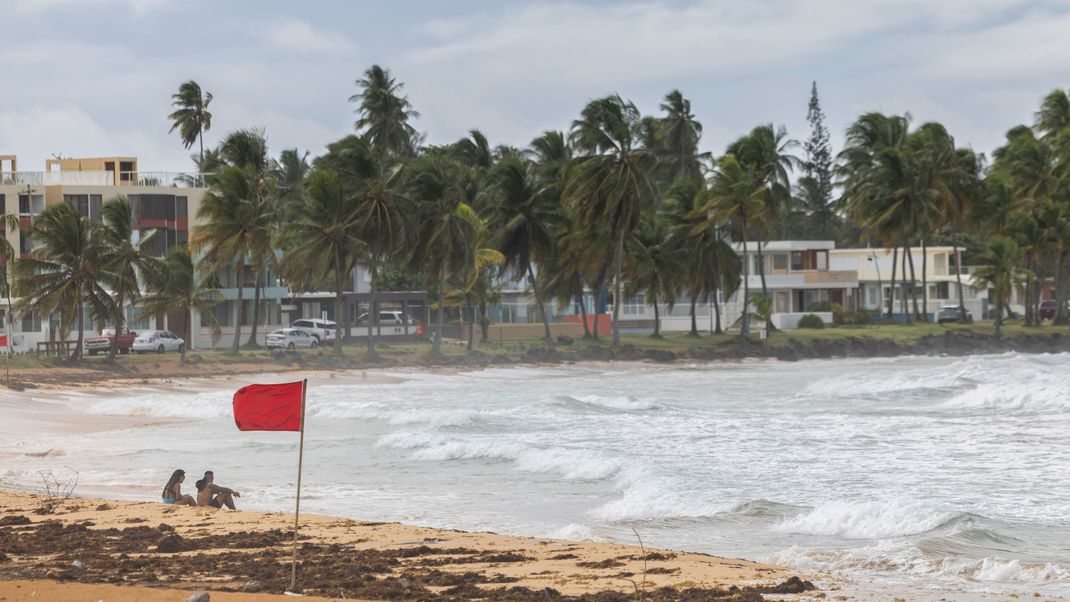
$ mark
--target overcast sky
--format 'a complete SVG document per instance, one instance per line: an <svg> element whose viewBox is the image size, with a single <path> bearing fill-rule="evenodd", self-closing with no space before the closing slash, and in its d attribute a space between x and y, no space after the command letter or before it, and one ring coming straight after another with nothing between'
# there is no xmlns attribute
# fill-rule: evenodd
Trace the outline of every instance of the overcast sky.
<svg viewBox="0 0 1070 602"><path fill-rule="evenodd" d="M325 144L352 132L354 81L374 62L392 70L421 116L416 125L431 143L452 142L477 127L493 142L523 146L545 129L566 129L589 99L615 92L635 101L644 113L657 113L659 100L674 87L682 90L705 129L702 147L720 154L728 142L761 123L783 124L800 141L809 134L805 119L811 80L816 80L836 148L849 121L864 111L911 112L915 123L941 120L961 144L989 154L1012 125L1029 122L1042 97L1056 87L1070 87L1070 1L1020 0L678 0L558 2L443 0L377 2L233 0L0 0L2 87L0 99L0 154L18 154L21 170L40 170L49 156L135 155L144 171L186 171L194 168L176 134L169 134L170 96L182 81L192 78L213 94L213 127L204 141L213 145L230 130L254 126L266 128L272 154L293 146L319 155Z"/></svg>

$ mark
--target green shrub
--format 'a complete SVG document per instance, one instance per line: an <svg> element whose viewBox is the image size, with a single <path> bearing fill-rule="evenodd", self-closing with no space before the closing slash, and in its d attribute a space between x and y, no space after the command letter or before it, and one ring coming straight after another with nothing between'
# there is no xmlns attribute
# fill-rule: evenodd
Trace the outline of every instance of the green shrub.
<svg viewBox="0 0 1070 602"><path fill-rule="evenodd" d="M819 316L812 314L806 314L799 319L798 328L803 329L821 329L825 327L825 323Z"/></svg>
<svg viewBox="0 0 1070 602"><path fill-rule="evenodd" d="M821 301L811 304L809 308L811 312L832 312L833 324L837 325L841 325L845 323L845 311L841 305L833 302L825 301Z"/></svg>
<svg viewBox="0 0 1070 602"><path fill-rule="evenodd" d="M844 313L844 324L851 325L868 325L876 323L877 313L875 310L860 309L856 311Z"/></svg>

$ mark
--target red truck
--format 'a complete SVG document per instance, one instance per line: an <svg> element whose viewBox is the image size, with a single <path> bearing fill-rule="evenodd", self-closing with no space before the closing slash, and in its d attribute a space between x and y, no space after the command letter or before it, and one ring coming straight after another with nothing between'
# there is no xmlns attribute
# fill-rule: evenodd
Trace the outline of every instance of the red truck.
<svg viewBox="0 0 1070 602"><path fill-rule="evenodd" d="M95 355L100 352L109 353L112 346L114 335L114 329L104 329L100 336L89 337L84 340L84 345L87 352L91 355ZM133 331L127 331L119 336L118 351L123 354L129 353L136 337L137 333Z"/></svg>

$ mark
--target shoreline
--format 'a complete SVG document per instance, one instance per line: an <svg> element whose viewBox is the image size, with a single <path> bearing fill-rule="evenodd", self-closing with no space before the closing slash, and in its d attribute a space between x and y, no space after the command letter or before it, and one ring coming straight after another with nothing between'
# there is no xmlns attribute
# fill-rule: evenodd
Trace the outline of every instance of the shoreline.
<svg viewBox="0 0 1070 602"><path fill-rule="evenodd" d="M335 356L326 350L314 355L289 352L260 353L211 361L191 352L192 360L182 365L173 355L132 365L106 363L99 359L81 367L59 364L47 367L15 368L11 370L12 382L6 385L12 391L121 387L137 384L160 386L180 382L185 386L199 379L304 373L345 377L358 371L378 379L392 379L387 370L407 369L431 372L453 372L505 366L540 366L582 363L645 362L664 364L699 362L716 363L758 359L792 362L814 359L868 359L912 356L957 357L1015 352L1034 354L1070 352L1070 332L1025 332L998 337L966 329L948 329L939 334L923 334L912 339L902 340L889 336L876 336L865 330L844 334L807 338L783 334L785 340L775 343L733 338L722 340L713 345L693 346L627 343L615 348L602 345L571 341L525 346L521 344L489 352L478 349L435 357L422 353L406 355L383 355L374 360L359 356Z"/></svg>
<svg viewBox="0 0 1070 602"><path fill-rule="evenodd" d="M767 595L809 592L804 599L816 599L820 592L790 569L743 560L627 545L512 536L359 521L318 515L301 515L298 589L325 599L443 599L569 600L594 595L600 600L634 599L639 588L648 600L697 599L759 601ZM258 593L261 599L273 599L288 586L293 514L276 512L226 511L96 498L72 498L52 516L32 513L42 496L0 489L0 595L10 600L30 599L30 590L45 587L88 595L109 600L146 599L139 592L143 586L158 592L180 590L185 596L200 591Z"/></svg>

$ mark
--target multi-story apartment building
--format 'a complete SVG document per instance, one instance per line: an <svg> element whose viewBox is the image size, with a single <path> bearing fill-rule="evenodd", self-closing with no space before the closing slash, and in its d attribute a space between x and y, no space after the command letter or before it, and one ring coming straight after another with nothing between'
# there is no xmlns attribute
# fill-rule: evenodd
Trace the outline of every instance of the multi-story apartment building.
<svg viewBox="0 0 1070 602"><path fill-rule="evenodd" d="M125 196L130 200L134 214L135 238L149 231L157 232L143 247L152 255L163 256L171 246L187 243L197 208L206 191L196 175L140 171L136 157L108 157L48 159L42 171L21 171L16 155L1 155L0 160L0 212L17 216L20 228L1 232L21 257L27 257L32 250L32 240L28 235L33 222L45 208L67 202L90 220L100 221L102 205L111 198ZM27 311L12 327L12 341L23 350L32 350L37 342L58 337L58 320L51 316L39 316ZM131 325L141 328L167 326L176 330L182 329L180 314L169 316L143 316L133 307L127 317ZM86 315L86 334L97 332L104 325L96 324ZM5 316L11 309L4 298L0 304Z"/></svg>

